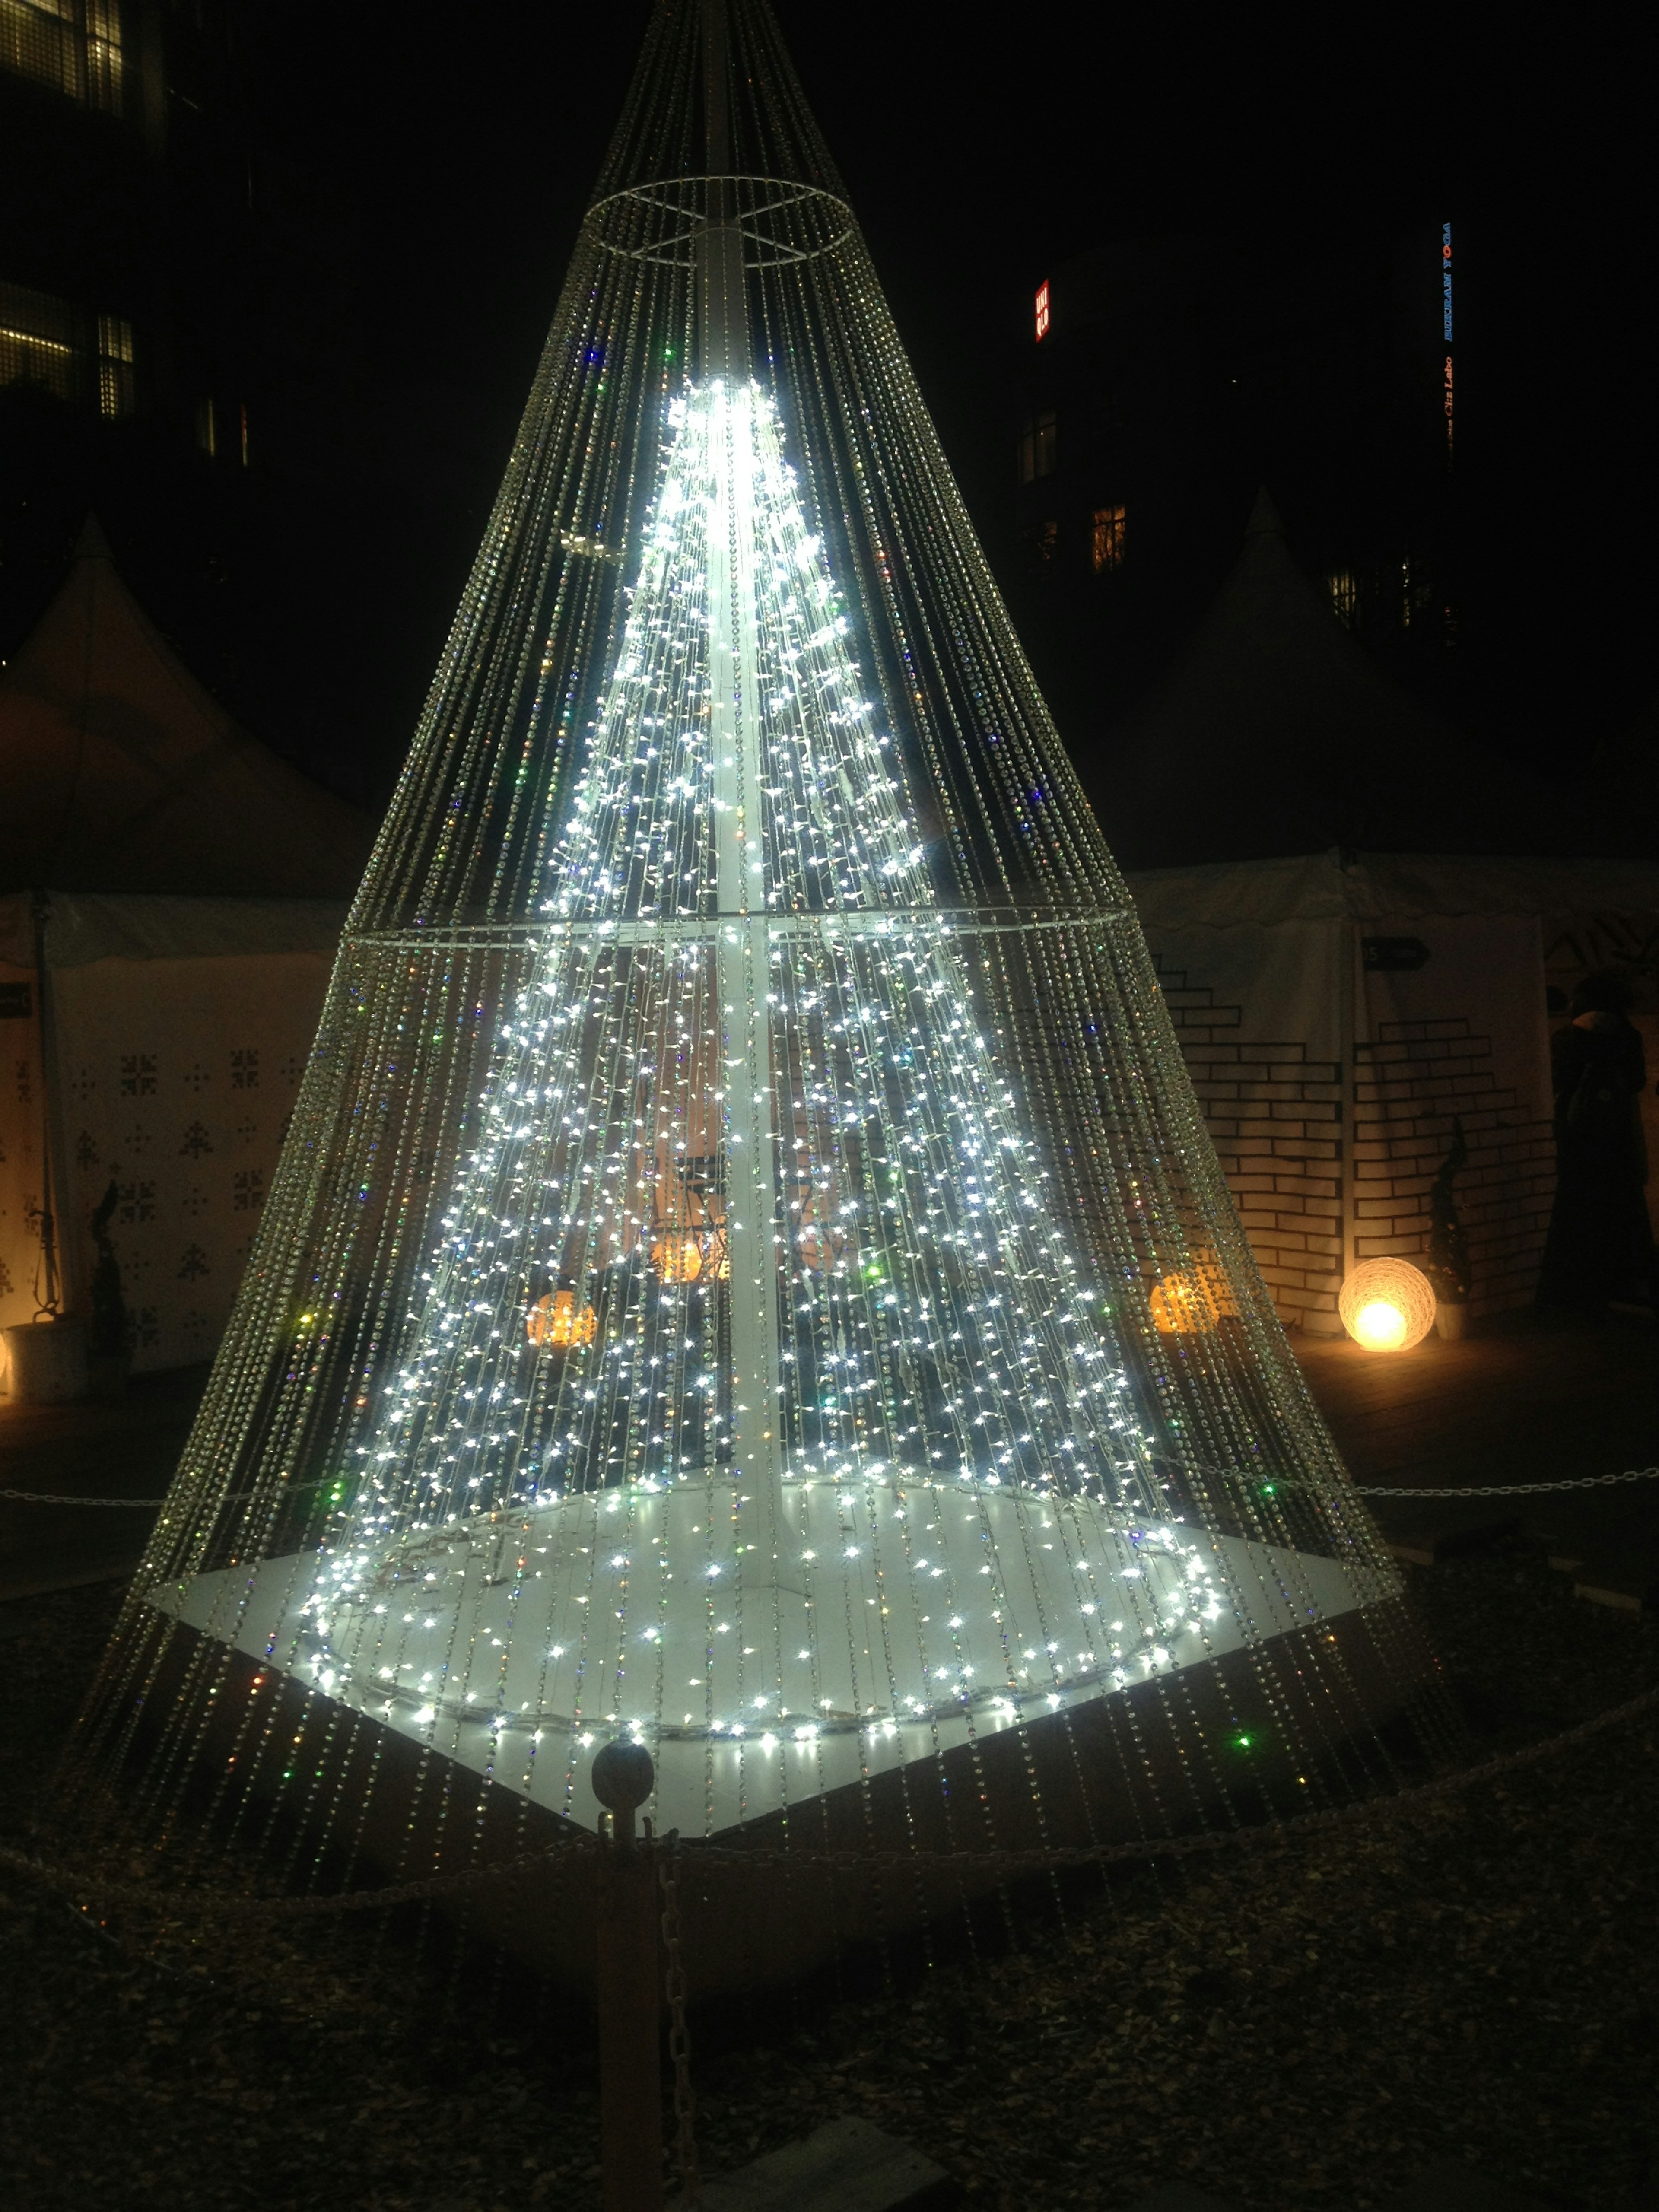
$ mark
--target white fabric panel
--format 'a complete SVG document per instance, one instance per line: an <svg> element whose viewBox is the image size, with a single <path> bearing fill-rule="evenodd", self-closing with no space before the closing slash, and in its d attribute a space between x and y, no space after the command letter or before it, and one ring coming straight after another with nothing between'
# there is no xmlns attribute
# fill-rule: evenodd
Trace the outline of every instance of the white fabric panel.
<svg viewBox="0 0 1659 2212"><path fill-rule="evenodd" d="M1142 914L1148 944L1168 989L1175 975L1184 975L1190 988L1211 992L1215 1008L1226 1014L1237 1042L1305 1045L1309 1060L1333 1062L1340 1057L1340 964L1344 933L1340 918L1287 920L1270 927L1254 924L1180 927L1164 918ZM1192 1008L1183 1028L1203 1026L1203 1009Z"/></svg>
<svg viewBox="0 0 1659 2212"><path fill-rule="evenodd" d="M1156 943L1163 930L1194 927L1210 929L1343 916L1349 913L1351 887L1334 851L1265 861L1212 864L1131 872L1126 878L1150 941Z"/></svg>
<svg viewBox="0 0 1659 2212"><path fill-rule="evenodd" d="M1425 856L1365 854L1344 874L1353 880L1353 912L1369 922L1386 915L1535 915L1547 916L1585 911L1628 913L1659 911L1659 865L1638 861L1492 856Z"/></svg>
<svg viewBox="0 0 1659 2212"><path fill-rule="evenodd" d="M1259 1264L1283 1318L1318 1331L1334 1328L1341 1252L1421 1254L1429 1231L1427 1191L1461 1118L1471 1152L1456 1191L1475 1266L1475 1311L1502 1311L1531 1298L1553 1182L1543 935L1534 898L1583 894L1567 864L1352 856L1346 867L1334 853L1283 861L1161 872L1129 878L1182 1050ZM1364 947L1389 939L1396 964L1364 969ZM1344 959L1352 959L1357 981L1345 993Z"/></svg>
<svg viewBox="0 0 1659 2212"><path fill-rule="evenodd" d="M135 1333L133 1365L138 1370L186 1364L213 1354L235 1296L319 1017L331 961L321 950L198 958L95 959L52 970L55 1082L60 1168L59 1235L70 1303L83 1310L94 1254L88 1222L112 1177L121 1194L112 1231Z"/></svg>
<svg viewBox="0 0 1659 2212"><path fill-rule="evenodd" d="M46 954L53 969L76 967L107 958L130 962L295 953L316 953L331 960L347 915L344 905L325 901L88 895L52 892Z"/></svg>
<svg viewBox="0 0 1659 2212"><path fill-rule="evenodd" d="M13 969L32 969L35 957L31 896L26 892L0 894L0 965Z"/></svg>
<svg viewBox="0 0 1659 2212"><path fill-rule="evenodd" d="M1659 865L1641 862L1364 853L1342 857L1334 849L1291 858L1139 872L1127 879L1150 933L1163 926L1265 924L1346 915L1376 930L1387 919L1487 915L1566 916L1659 915Z"/></svg>
<svg viewBox="0 0 1659 2212"><path fill-rule="evenodd" d="M1415 915L1385 916L1364 923L1364 935L1416 939L1431 957L1416 970L1366 971L1364 979L1365 1019L1361 1037L1376 1041L1388 1024L1468 1021L1479 1039L1491 1040L1490 1073L1495 1088L1515 1093L1516 1105L1530 1117L1547 1121L1552 1114L1541 930L1536 915L1462 914L1449 917Z"/></svg>
<svg viewBox="0 0 1659 2212"><path fill-rule="evenodd" d="M0 1328L32 1320L36 1310L35 1279L40 1258L39 1212L42 1189L42 1103L37 1002L33 967L0 958ZM0 1350L0 1370L3 1370L4 1353ZM16 1010L27 1002L27 1014Z"/></svg>

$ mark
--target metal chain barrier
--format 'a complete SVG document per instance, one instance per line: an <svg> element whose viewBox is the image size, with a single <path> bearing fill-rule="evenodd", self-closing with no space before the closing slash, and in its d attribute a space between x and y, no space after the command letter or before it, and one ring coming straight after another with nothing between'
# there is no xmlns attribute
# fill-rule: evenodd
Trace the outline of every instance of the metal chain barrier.
<svg viewBox="0 0 1659 2212"><path fill-rule="evenodd" d="M1429 1499L1534 1495L1564 1492L1659 1479L1659 1465L1647 1468L1553 1481L1477 1486L1407 1486L1387 1485L1353 1485L1352 1494L1368 1498ZM118 1498L41 1493L11 1488L0 1488L0 1499L58 1506L160 1508L167 1501L161 1498ZM284 1487L272 1495L283 1498L320 1485L321 1481ZM230 1494L218 1504L231 1504L260 1493L246 1491ZM1234 1479L1233 1470L1200 1468L1199 1472Z"/></svg>
<svg viewBox="0 0 1659 2212"><path fill-rule="evenodd" d="M145 1498L75 1496L33 1492L13 1488L0 1488L0 1499L56 1506L81 1506L101 1508L125 1507L158 1509L166 1502L161 1498Z"/></svg>
<svg viewBox="0 0 1659 2212"><path fill-rule="evenodd" d="M1556 1493L1659 1479L1659 1465L1643 1468L1554 1481L1479 1486L1414 1487L1388 1486L1354 1486L1355 1494L1362 1497L1405 1498L1462 1498Z"/></svg>
<svg viewBox="0 0 1659 2212"><path fill-rule="evenodd" d="M40 1493L13 1488L0 1488L0 1499L34 1503L54 1506L129 1507L158 1510L168 1501L164 1498L91 1497L80 1495ZM271 1491L250 1489L228 1494L215 1504L213 1510L256 1497L264 1497L272 1502L324 1486L336 1478L322 1477L303 1484L283 1485Z"/></svg>
<svg viewBox="0 0 1659 2212"><path fill-rule="evenodd" d="M1149 1456L1183 1475L1199 1474L1214 1480L1244 1486L1253 1492L1306 1492L1322 1499L1341 1494L1377 1498L1459 1498L1562 1493L1659 1479L1659 1466L1539 1482L1476 1486L1401 1486L1381 1484L1342 1486L1340 1481L1310 1483L1280 1475L1213 1465L1156 1449Z"/></svg>
<svg viewBox="0 0 1659 2212"><path fill-rule="evenodd" d="M1628 1720L1659 1710L1659 1685L1554 1735L1388 1796L1247 1827L1117 1844L983 1852L911 1850L816 1852L694 1845L684 1854L684 1863L854 1873L927 1867L995 1868L1004 1873L1034 1872L1060 1866L1106 1865L1215 1854L1237 1847L1271 1846L1364 1819L1382 1817L1476 1787L1544 1759ZM325 1917L348 1911L383 1910L453 1896L534 1871L542 1879L580 1869L592 1877L597 1847L570 1841L487 1865L403 1884L310 1898L213 1897L199 1890L164 1891L69 1872L10 1847L0 1846L0 1864L64 1892L106 1903L157 1907L181 1905L198 1916L230 1919Z"/></svg>
<svg viewBox="0 0 1659 2212"><path fill-rule="evenodd" d="M663 1900L661 1931L665 1959L665 1991L670 2025L668 2047L672 2072L672 2096L676 2125L675 2154L684 2200L698 2194L700 2178L695 2130L695 2105L689 2072L690 2044L685 2015L686 1985L681 1949L678 1898L678 1833L671 1830L656 1864Z"/></svg>

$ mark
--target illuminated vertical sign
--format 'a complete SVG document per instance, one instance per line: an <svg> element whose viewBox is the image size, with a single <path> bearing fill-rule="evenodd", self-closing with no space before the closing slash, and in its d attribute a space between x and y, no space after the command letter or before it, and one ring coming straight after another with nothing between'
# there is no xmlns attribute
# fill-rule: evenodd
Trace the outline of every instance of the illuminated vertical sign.
<svg viewBox="0 0 1659 2212"><path fill-rule="evenodd" d="M1445 422L1448 467L1452 465L1455 455L1453 261L1452 226L1448 221L1442 226L1442 290L1444 356L1443 371L1443 408Z"/></svg>
<svg viewBox="0 0 1659 2212"><path fill-rule="evenodd" d="M1040 342L1046 335L1050 325L1049 284L1045 281L1037 289L1035 301L1035 338Z"/></svg>

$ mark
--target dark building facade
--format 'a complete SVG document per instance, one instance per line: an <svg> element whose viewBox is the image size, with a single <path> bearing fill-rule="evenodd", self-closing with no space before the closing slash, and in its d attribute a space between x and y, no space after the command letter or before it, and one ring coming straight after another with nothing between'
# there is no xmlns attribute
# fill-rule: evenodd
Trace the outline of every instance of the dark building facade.
<svg viewBox="0 0 1659 2212"><path fill-rule="evenodd" d="M139 597L215 690L234 696L249 656L228 590L254 520L259 412L252 388L257 362L253 155L241 10L227 0L0 0L0 655L12 650L58 588L88 512L98 514Z"/></svg>
<svg viewBox="0 0 1659 2212"><path fill-rule="evenodd" d="M0 390L9 423L22 416L46 443L74 447L76 428L137 422L183 450L240 467L246 464L252 160L239 12L222 0L0 0ZM117 454L119 439L94 452Z"/></svg>
<svg viewBox="0 0 1659 2212"><path fill-rule="evenodd" d="M362 440L353 216L310 158L291 83L266 66L271 22L236 0L0 0L0 658L14 649L58 587L88 514L95 512L140 602L196 673L238 715L312 769L329 773L327 744L307 743L316 709L293 677L295 623L319 595L319 564L347 534L336 522Z"/></svg>
<svg viewBox="0 0 1659 2212"><path fill-rule="evenodd" d="M1322 580L1334 615L1415 689L1444 703L1462 623L1458 533L1457 232L1449 222L1388 235L1300 239L1289 230L1109 244L1050 269L1024 301L1006 436L1012 495L1004 562L1031 647L1083 766L1128 702L1165 664L1233 562L1258 488L1269 489L1299 562Z"/></svg>

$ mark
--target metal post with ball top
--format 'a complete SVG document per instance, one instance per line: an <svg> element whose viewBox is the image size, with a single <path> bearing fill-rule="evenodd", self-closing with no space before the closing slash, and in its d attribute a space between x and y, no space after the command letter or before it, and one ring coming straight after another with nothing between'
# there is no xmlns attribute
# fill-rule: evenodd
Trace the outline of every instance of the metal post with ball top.
<svg viewBox="0 0 1659 2212"><path fill-rule="evenodd" d="M617 1741L600 1750L591 1768L593 1790L608 1814L609 1844L599 1855L596 1896L597 1992L599 2039L601 2148L604 2212L658 2212L663 2203L659 2018L659 1926L654 1898L654 1871L648 1823L642 1849L635 1835L635 1813L650 1796L655 1779L653 1760L643 1744Z"/></svg>

